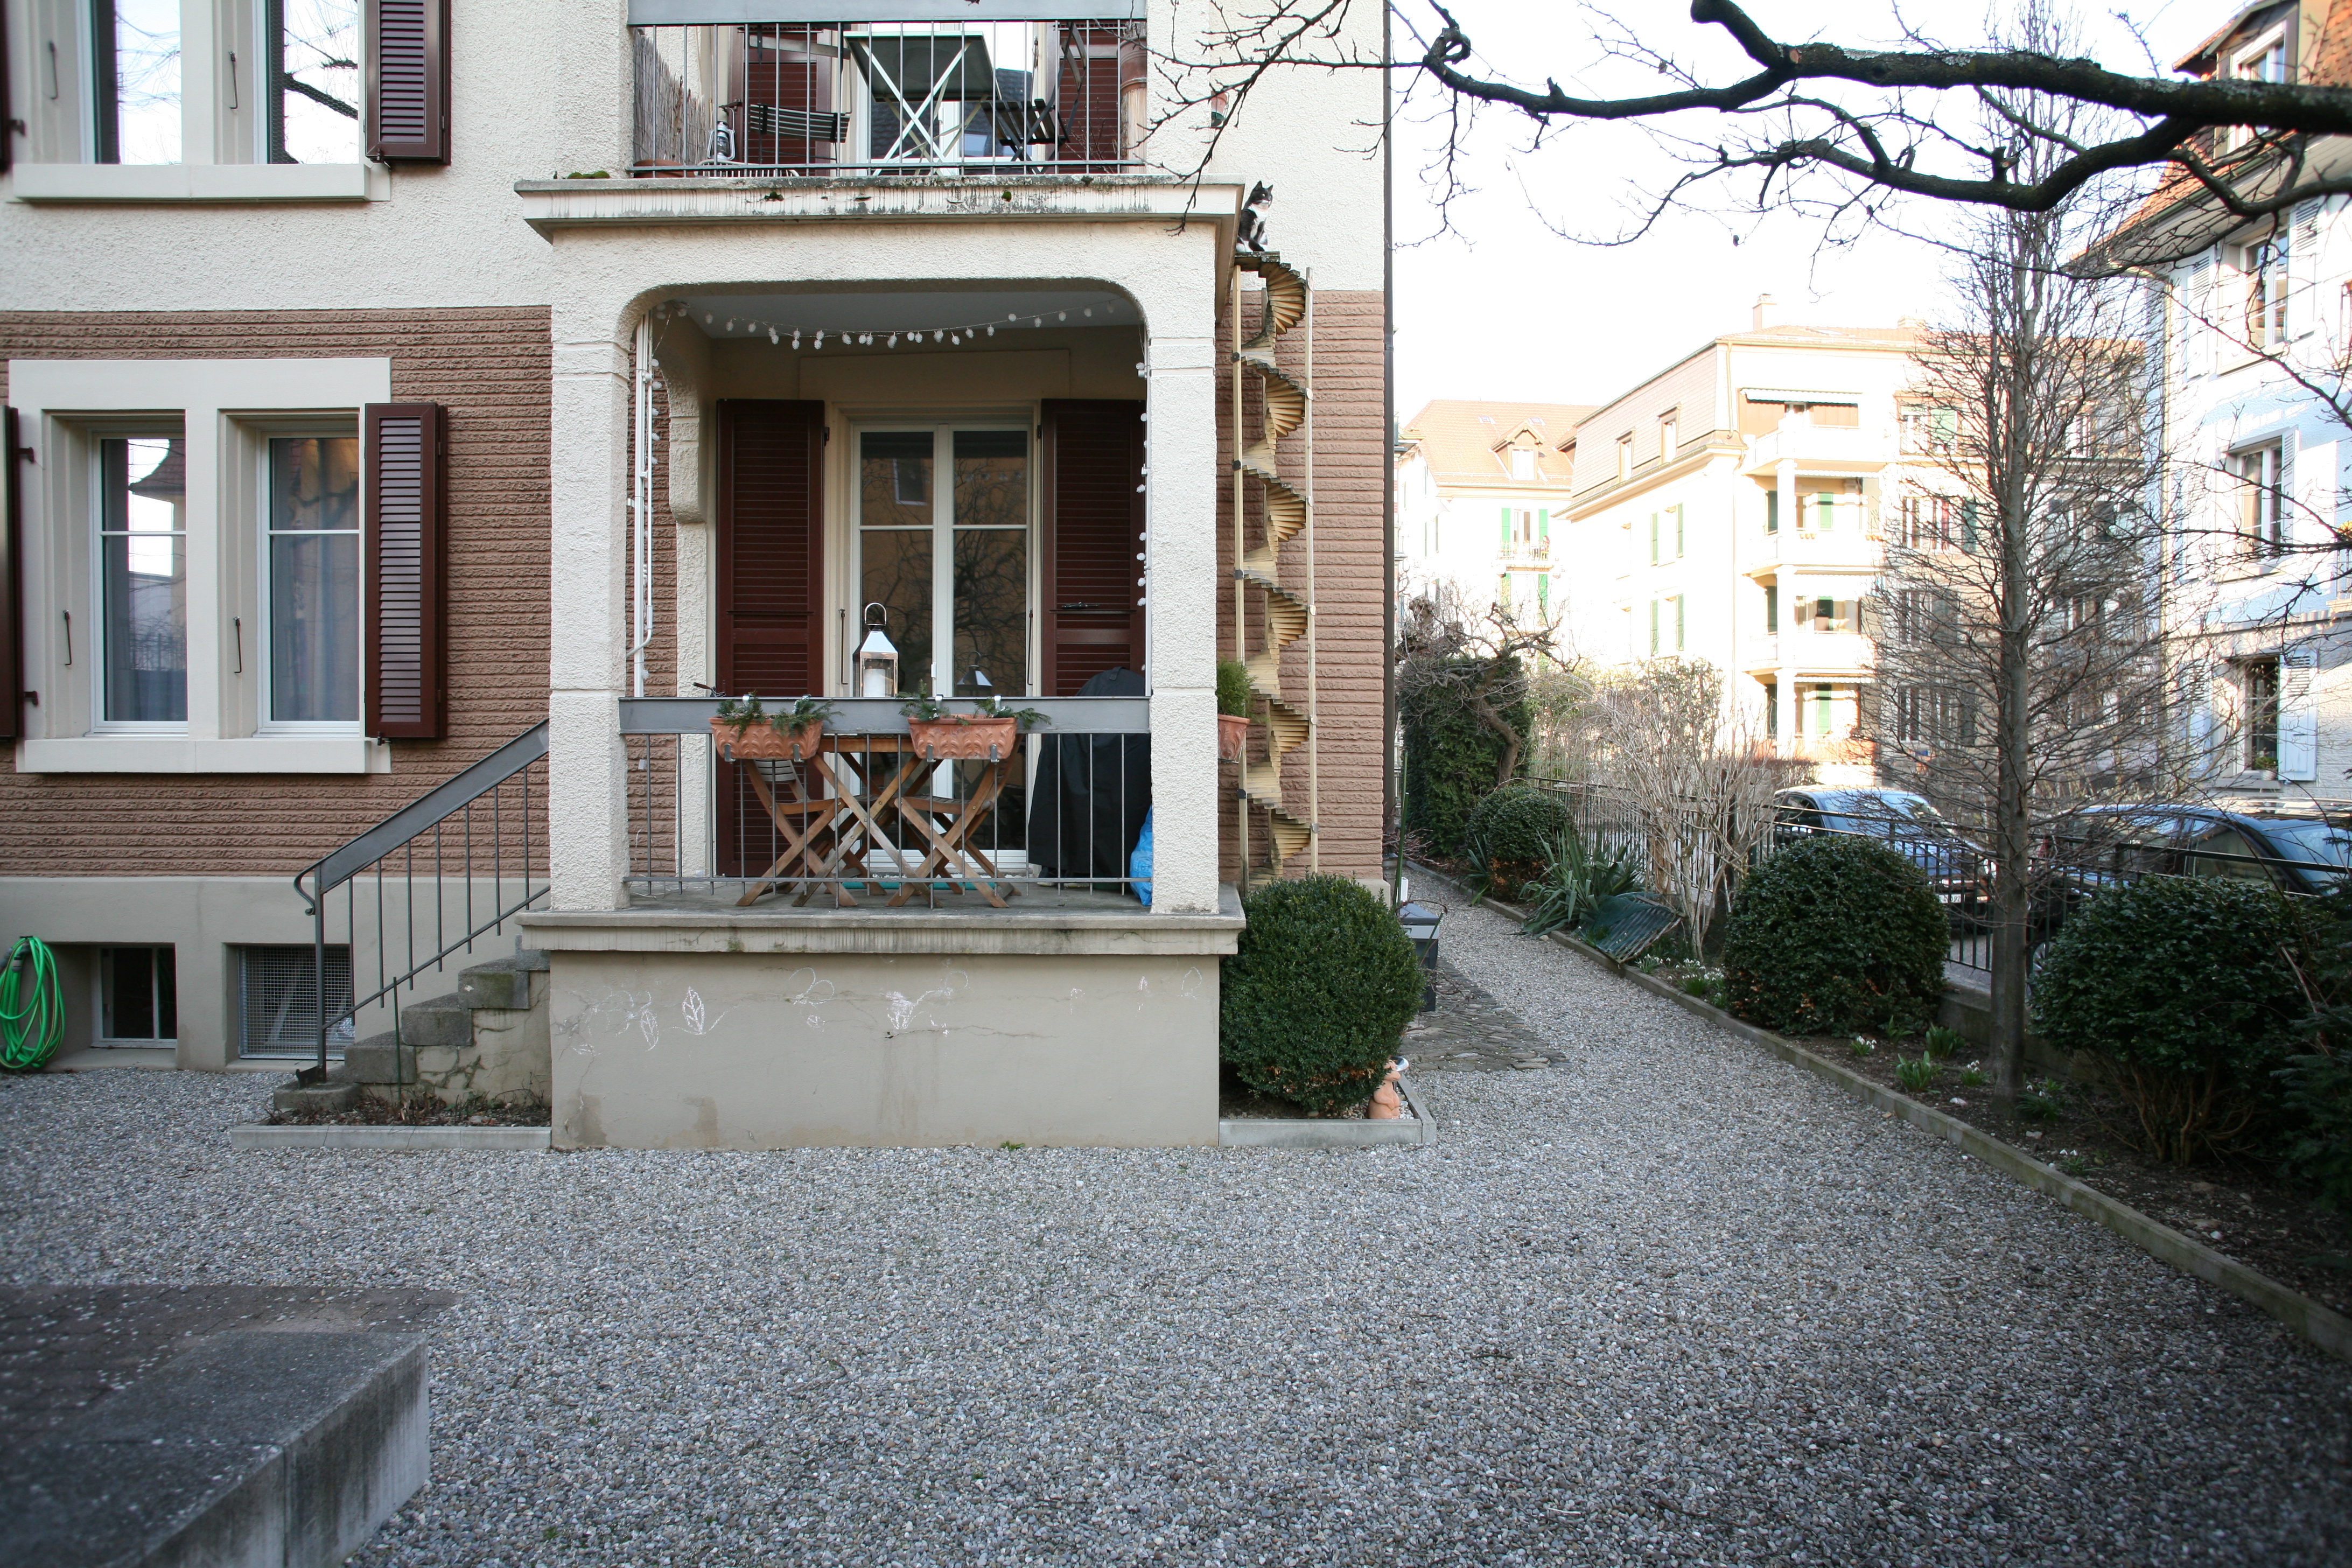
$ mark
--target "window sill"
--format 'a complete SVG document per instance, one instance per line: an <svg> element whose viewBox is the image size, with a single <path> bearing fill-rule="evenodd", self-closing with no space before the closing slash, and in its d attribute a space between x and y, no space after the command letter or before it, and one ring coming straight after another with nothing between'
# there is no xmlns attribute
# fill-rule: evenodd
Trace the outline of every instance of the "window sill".
<svg viewBox="0 0 2352 1568"><path fill-rule="evenodd" d="M279 773L352 774L391 772L391 749L361 736L203 738L98 735L82 737L23 741L16 745L16 772L29 773Z"/></svg>
<svg viewBox="0 0 2352 1568"><path fill-rule="evenodd" d="M10 194L17 200L32 203L203 203L353 202L385 199L391 195L389 172L364 163L343 164L284 164L247 163L145 165L18 163L12 171Z"/></svg>

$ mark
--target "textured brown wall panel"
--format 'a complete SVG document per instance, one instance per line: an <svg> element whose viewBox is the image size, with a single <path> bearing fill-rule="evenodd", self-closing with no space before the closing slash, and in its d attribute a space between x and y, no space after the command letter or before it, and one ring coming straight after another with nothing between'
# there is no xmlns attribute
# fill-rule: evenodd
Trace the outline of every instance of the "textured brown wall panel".
<svg viewBox="0 0 2352 1568"><path fill-rule="evenodd" d="M545 717L548 677L550 320L543 307L415 311L240 313L0 313L0 359L390 357L394 400L441 402L449 408L449 732L442 742L393 742L393 772L368 775L242 775L16 774L12 759L0 760L0 875L289 875Z"/></svg>
<svg viewBox="0 0 2352 1568"><path fill-rule="evenodd" d="M1389 478L1383 353L1383 296L1370 291L1320 291L1314 297L1312 389L1314 433L1317 734L1320 869L1360 878L1380 875L1384 755L1383 731L1384 607L1387 586L1383 507ZM1234 646L1232 488L1228 479L1221 490L1219 654L1230 658ZM1306 747L1286 763L1283 796L1296 816L1308 817L1309 773ZM1305 708L1309 678L1307 643L1301 640L1286 654L1282 684L1295 706ZM1232 880L1241 867L1233 802L1221 805L1222 875ZM1286 371L1307 377L1308 333L1301 327L1281 339L1277 360ZM1285 585L1304 584L1309 565L1303 535L1285 549L1280 569ZM1303 484L1306 444L1303 429L1281 443L1283 471L1294 485ZM1220 378L1220 471L1228 473L1231 455L1230 374ZM1255 485L1246 488L1246 527L1254 542L1261 529ZM1260 646L1259 595L1248 594L1251 647ZM1254 324L1258 310L1254 293L1244 293L1243 317ZM1311 856L1303 850L1285 868L1304 875ZM1261 834L1252 848L1253 861L1262 868L1267 852ZM1257 414L1244 376L1245 414L1254 422Z"/></svg>

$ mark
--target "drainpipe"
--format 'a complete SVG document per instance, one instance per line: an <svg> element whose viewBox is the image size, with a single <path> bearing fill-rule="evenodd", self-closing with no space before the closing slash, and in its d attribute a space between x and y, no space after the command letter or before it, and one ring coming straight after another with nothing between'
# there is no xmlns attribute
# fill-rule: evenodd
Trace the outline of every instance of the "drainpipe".
<svg viewBox="0 0 2352 1568"><path fill-rule="evenodd" d="M1394 357L1393 338L1393 93L1383 72L1383 448L1381 454L1383 508L1382 594L1383 612L1382 677L1383 715L1383 821L1393 822L1399 834L1392 894L1402 892L1402 804L1399 792L1398 718L1395 672L1397 622L1395 567L1396 547ZM1391 58L1393 6L1382 7L1382 58Z"/></svg>

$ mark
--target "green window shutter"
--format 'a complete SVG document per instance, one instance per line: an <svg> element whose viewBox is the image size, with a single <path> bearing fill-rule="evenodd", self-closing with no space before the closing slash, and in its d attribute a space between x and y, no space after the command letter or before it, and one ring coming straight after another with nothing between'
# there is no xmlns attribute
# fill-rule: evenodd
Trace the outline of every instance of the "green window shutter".
<svg viewBox="0 0 2352 1568"><path fill-rule="evenodd" d="M1660 563L1660 519L1656 511L1649 515L1649 563L1654 566Z"/></svg>
<svg viewBox="0 0 2352 1568"><path fill-rule="evenodd" d="M1780 494L1777 488L1766 491L1766 532L1778 533L1780 523Z"/></svg>
<svg viewBox="0 0 2352 1568"><path fill-rule="evenodd" d="M1834 502L1832 492L1817 492L1816 503L1817 518L1816 531L1828 532L1833 531L1834 518Z"/></svg>
<svg viewBox="0 0 2352 1568"><path fill-rule="evenodd" d="M1658 600L1653 599L1649 604L1649 652L1653 658L1660 652L1660 608Z"/></svg>
<svg viewBox="0 0 2352 1568"><path fill-rule="evenodd" d="M1674 597L1675 614L1675 649L1678 652L1684 650L1685 644L1685 600L1684 595L1678 595Z"/></svg>
<svg viewBox="0 0 2352 1568"><path fill-rule="evenodd" d="M1979 513L1978 501L1974 499L1968 499L1961 501L1960 511L1961 519L1960 547L1964 553L1976 554L1979 549Z"/></svg>
<svg viewBox="0 0 2352 1568"><path fill-rule="evenodd" d="M1511 588L1512 579L1508 573L1500 575L1497 599L1500 605L1507 608L1511 602Z"/></svg>
<svg viewBox="0 0 2352 1568"><path fill-rule="evenodd" d="M1538 613L1548 617L1549 608L1549 572L1538 575L1537 579Z"/></svg>
<svg viewBox="0 0 2352 1568"><path fill-rule="evenodd" d="M1501 521L1500 545L1503 552L1507 554L1512 542L1512 531L1513 509L1507 506L1501 508Z"/></svg>
<svg viewBox="0 0 2352 1568"><path fill-rule="evenodd" d="M1776 584L1764 587L1768 635L1777 635L1779 631L1779 590Z"/></svg>
<svg viewBox="0 0 2352 1568"><path fill-rule="evenodd" d="M1675 520L1675 557L1679 560L1685 552L1685 508L1678 504L1672 509Z"/></svg>
<svg viewBox="0 0 2352 1568"><path fill-rule="evenodd" d="M1548 542L1549 537L1549 514L1548 509L1538 510L1538 538Z"/></svg>

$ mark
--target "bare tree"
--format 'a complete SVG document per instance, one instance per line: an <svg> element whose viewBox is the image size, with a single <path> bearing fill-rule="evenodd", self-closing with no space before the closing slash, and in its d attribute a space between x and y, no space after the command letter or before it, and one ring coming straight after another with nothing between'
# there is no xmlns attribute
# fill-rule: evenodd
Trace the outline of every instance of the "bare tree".
<svg viewBox="0 0 2352 1568"><path fill-rule="evenodd" d="M1810 205L1827 214L1876 217L1888 201L1910 197L2041 214L2124 183L2143 191L2166 179L2200 189L2240 222L2284 212L2319 195L2352 193L2352 174L2319 140L2352 133L2352 88L2222 74L2187 79L2158 74L2142 45L2142 69L2117 70L2070 51L2062 34L1954 45L1910 26L1896 48L1776 37L1734 0L1692 0L1689 36L1662 44L1656 18L1589 7L1599 61L1529 62L1521 52L1488 56L1444 4L1402 5L1400 35L1388 57L1348 45L1349 11L1373 0L1213 0L1198 58L1161 57L1163 121L1212 104L1216 126L1243 111L1250 89L1281 67L1382 70L1434 89L1451 123L1442 161L1450 170L1468 112L1488 105L1526 119L1535 145L1558 145L1559 132L1584 122L1641 124L1684 164L1683 174L1645 199L1652 220L1671 206L1706 201L1720 209ZM1664 86L1615 97L1569 93L1558 81L1591 63ZM1735 44L1745 68L1720 80L1685 58L1717 38ZM2078 134L2052 140L2051 121L2071 114ZM2019 119L2028 100L2060 112ZM1727 179L1754 182L1711 196Z"/></svg>

